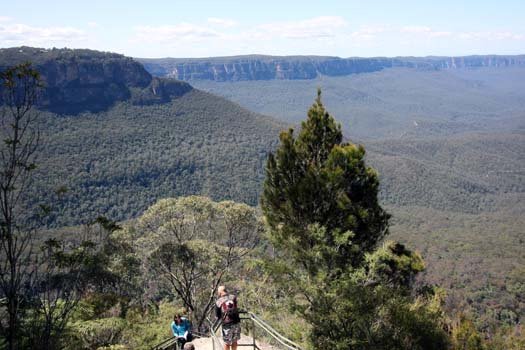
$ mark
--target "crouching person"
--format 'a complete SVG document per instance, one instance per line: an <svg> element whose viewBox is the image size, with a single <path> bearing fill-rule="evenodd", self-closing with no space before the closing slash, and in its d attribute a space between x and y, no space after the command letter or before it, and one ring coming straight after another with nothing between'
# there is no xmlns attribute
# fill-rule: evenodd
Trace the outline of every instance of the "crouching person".
<svg viewBox="0 0 525 350"><path fill-rule="evenodd" d="M173 336L177 338L178 348L182 350L185 343L192 340L191 329L191 324L187 318L183 317L179 314L174 316L174 319L171 324L171 328L173 333Z"/></svg>

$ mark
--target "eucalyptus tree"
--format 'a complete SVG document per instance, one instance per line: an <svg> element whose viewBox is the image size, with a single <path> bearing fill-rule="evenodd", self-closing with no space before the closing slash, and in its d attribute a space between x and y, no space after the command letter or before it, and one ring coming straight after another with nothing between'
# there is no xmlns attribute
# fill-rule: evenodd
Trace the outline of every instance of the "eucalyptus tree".
<svg viewBox="0 0 525 350"><path fill-rule="evenodd" d="M145 268L154 281L166 286L165 290L184 305L198 328L202 327L213 306L216 288L229 276L234 276L243 259L258 244L264 227L254 207L231 201L215 202L206 197L191 196L186 197L163 199L152 206L138 220L137 231L139 235L136 244L143 253Z"/></svg>
<svg viewBox="0 0 525 350"><path fill-rule="evenodd" d="M0 221L0 297L7 314L0 323L0 329L7 342L8 349L16 349L20 323L21 310L26 294L24 290L27 286L34 270L30 263L32 252L32 237L33 231L24 223L28 215L21 206L21 199L28 187L32 173L35 168L36 152L39 144L38 111L34 108L43 84L39 72L32 68L31 64L25 63L8 69L0 73Z"/></svg>

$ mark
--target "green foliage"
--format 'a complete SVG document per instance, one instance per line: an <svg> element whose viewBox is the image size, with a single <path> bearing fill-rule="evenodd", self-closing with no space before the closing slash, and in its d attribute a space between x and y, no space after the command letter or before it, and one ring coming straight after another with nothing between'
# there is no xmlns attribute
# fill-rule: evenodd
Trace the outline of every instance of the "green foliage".
<svg viewBox="0 0 525 350"><path fill-rule="evenodd" d="M524 317L523 304L513 291L514 277L510 273L520 264L524 242L520 240L523 211L523 195L522 168L525 143L521 131L524 72L522 68L458 70L436 72L395 68L376 73L293 81L268 81L224 83L193 81L194 85L231 99L252 110L276 116L291 123L297 123L316 86L322 86L324 100L338 116L346 137L367 141L366 161L381 173L380 198L396 219L390 229L395 235L395 239L423 252L428 263L425 282L446 285L452 304L467 301L456 309L471 309L478 324L485 328L492 323L515 323ZM103 113L83 113L75 116L43 114L42 136L46 141L42 148L35 187L27 195L27 207L41 206L52 209L46 224L57 226L85 223L102 213L115 221L135 217L160 198L203 193L216 200L233 199L254 205L258 202L267 152L275 150L277 130L286 125L251 113L221 99L196 90L166 103L161 95L153 96L163 103L146 106L135 105L142 99L146 105L152 91L132 91L130 101L117 104ZM22 48L22 52L2 48L2 55L8 62L33 60L37 66L51 59L65 66L75 60L108 62L129 60L119 55L86 50L46 50ZM70 189L56 198L55 189Z"/></svg>
<svg viewBox="0 0 525 350"><path fill-rule="evenodd" d="M105 317L110 310L118 305L116 316L125 315L125 310L122 306L133 290L130 286L129 281L125 281L111 269L114 265L112 261L115 256L125 252L112 243L110 235L120 228L115 223L103 218L98 218L95 224L87 228L84 236L78 243L70 238L66 241L53 238L47 240L42 244L40 253L36 255L37 266L32 269L36 282L28 295L30 303L25 305L26 313L24 319L26 333L21 339L31 344L31 348L45 350L63 347L66 333L71 320L91 321L96 317ZM85 336L89 336L91 330L87 328ZM127 292L122 291L127 288Z"/></svg>
<svg viewBox="0 0 525 350"><path fill-rule="evenodd" d="M410 288L412 285L417 274L425 269L423 258L416 252L412 252L399 243L391 242L384 243L383 246L365 257L367 272L367 277L370 282L396 287Z"/></svg>
<svg viewBox="0 0 525 350"><path fill-rule="evenodd" d="M482 338L476 329L472 321L461 316L458 326L453 330L452 336L454 340L454 349L461 350L481 350L484 348Z"/></svg>
<svg viewBox="0 0 525 350"><path fill-rule="evenodd" d="M302 125L301 131L296 140L293 136L293 130L280 134L281 145L277 150L275 156L270 154L267 165L267 172L261 204L269 227L271 240L278 248L291 254L296 264L305 267L312 275L319 268L330 274L336 275L348 268L357 266L361 263L363 254L372 250L380 239L386 234L389 215L380 207L377 198L379 182L375 171L364 164L364 147L351 144L341 144L342 136L340 127L325 110L321 102L320 94L308 114L308 118Z"/></svg>
<svg viewBox="0 0 525 350"><path fill-rule="evenodd" d="M109 318L103 318L92 320L82 320L71 324L68 331L72 334L73 341L77 349L96 349L118 343L122 341L123 332L128 326L126 320L118 317L113 317ZM71 342L68 348L73 348Z"/></svg>
<svg viewBox="0 0 525 350"><path fill-rule="evenodd" d="M160 105L138 106L125 102L117 104L106 112L81 114L76 116L59 116L43 113L42 139L47 139L39 155L40 165L35 172L35 181L26 198L27 208L45 203L53 208L52 215L46 218L46 224L53 226L75 225L89 222L99 215L103 215L112 220L124 220L136 217L161 198L192 195L196 194L209 196L215 200L229 199L253 205L257 203L263 176L264 163L268 152L273 149L277 139L276 134L283 125L270 118L255 114L223 99L200 91L194 90L181 97ZM68 190L58 198L54 195L55 189L66 186Z"/></svg>
<svg viewBox="0 0 525 350"><path fill-rule="evenodd" d="M516 325L518 326L506 327L502 327L496 332L491 340L485 341L486 345L486 348L493 350L520 350L525 348L525 331L522 325Z"/></svg>
<svg viewBox="0 0 525 350"><path fill-rule="evenodd" d="M377 197L379 184L376 172L364 164L364 147L351 144L341 144L342 136L340 128L322 106L319 91L317 100L309 111L298 138L294 139L292 130L281 134L281 145L274 156L270 154L261 205L269 228L269 236L277 251L278 257L268 264L270 271L283 276L281 282L290 291L294 309L311 325L309 337L314 349L445 349L448 343L447 336L440 327L442 313L439 307L437 312L420 299L412 300L410 289L415 275L425 267L419 255L408 250L402 244L388 243L374 253L374 248L387 232L389 215L379 205Z"/></svg>
<svg viewBox="0 0 525 350"><path fill-rule="evenodd" d="M180 312L180 306L167 302L160 302L158 307L150 308L143 310L134 308L129 311L125 317L101 317L85 320L77 320L70 323L65 336L67 342L65 349L69 350L80 349L107 349L146 350L161 342L170 336L170 324L174 314Z"/></svg>
<svg viewBox="0 0 525 350"><path fill-rule="evenodd" d="M164 294L176 300L186 307L190 318L199 329L203 326L207 316L213 305L216 289L224 280L233 276L242 263L242 259L259 243L262 232L262 224L257 215L255 209L245 204L236 203L231 201L215 202L206 197L190 196L191 197L171 198L161 200L151 207L138 219L135 240L143 260L146 274L152 276L151 283L157 286L160 294Z"/></svg>
<svg viewBox="0 0 525 350"><path fill-rule="evenodd" d="M424 274L425 281L442 285L449 291L448 312L467 310L477 326L496 336L491 344L503 349L519 344L520 333L510 326L508 333L493 330L495 324L523 324L523 241L522 237L523 211L521 168L523 161L523 137L520 133L522 98L523 71L511 69L498 71L476 70L438 75L432 72L393 70L375 74L340 78L325 77L316 81L272 82L221 84L215 91L236 98L244 93L242 103L251 98L249 107L293 120L310 98L307 86L324 86L325 98L342 118L342 129L363 138L403 136L402 140L367 141L367 162L381 171L381 198L394 206L388 207L396 219L391 230L397 239L424 253L428 267ZM216 199L233 198L255 204L258 197L266 153L274 149L276 132L283 124L247 112L218 98L196 91L165 104L166 97L147 91L132 91L132 100L118 104L101 114L88 113L71 116L44 115L43 135L46 139L36 184L27 197L28 207L36 205L51 209L57 188L61 189L61 201L49 217L48 224L57 225L85 222L103 212L113 219L134 217L160 197L203 192ZM127 309L148 304L142 293L141 263L128 231L115 231L110 241L91 262L90 274L107 284L85 299L93 304L97 318L113 314L125 317ZM364 283L401 285L410 284L420 265L412 252L396 254L384 250L375 256L368 271L362 271ZM333 236L333 242L350 242L353 237L351 231L332 231L314 223L305 226L315 248L299 251L312 266L334 259L340 248L320 244L327 235ZM270 286L256 285L245 300L262 310L284 311L286 293L272 286L276 282L269 277ZM326 283L322 280L309 281L300 271L289 271L289 266L280 266L283 276L274 280L297 277L299 282ZM80 52L52 50L54 58L68 64ZM306 329L304 322L288 314L282 328ZM232 275L226 278L248 291L252 285L243 276L239 282ZM97 57L96 52L81 52L82 60ZM257 291L269 291L271 298L256 297ZM99 59L122 58L104 54ZM25 59L35 57L27 50ZM155 291L154 298L166 296ZM302 339L298 330L293 339ZM336 159L345 159L344 151ZM464 134L473 130L481 134ZM142 107L150 102L161 103Z"/></svg>
<svg viewBox="0 0 525 350"><path fill-rule="evenodd" d="M266 246L268 242L263 242L263 244L255 249L245 258L241 267L236 274L238 277L227 282L235 286L240 292L241 307L256 314L275 328L279 333L284 335L289 339L307 348L310 325L302 318L297 313L289 312L290 304L290 296L295 295L296 291L295 285L296 281L291 274L282 271L289 271L285 268L278 272L275 268L271 271L266 270L268 255L270 251Z"/></svg>
<svg viewBox="0 0 525 350"><path fill-rule="evenodd" d="M331 286L323 285L323 289L312 295L313 304L306 314L307 319L313 324L311 338L315 348L346 349L446 349L448 344L446 333L439 327L442 315L439 309L435 310L430 301L421 299L413 301L409 297L398 294L396 290L382 286L372 288L365 286L355 276L347 279L341 279Z"/></svg>
<svg viewBox="0 0 525 350"><path fill-rule="evenodd" d="M150 349L155 345L161 342L171 336L170 324L174 314L180 312L181 306L176 304L165 302L160 302L158 308L152 309L146 314L139 312L132 312L127 316L128 326L123 335L124 343L130 349L145 350Z"/></svg>
<svg viewBox="0 0 525 350"><path fill-rule="evenodd" d="M337 279L330 280L321 275L309 280L307 286L300 285L306 292L305 298L309 302L302 304L296 304L295 308L311 324L310 341L316 349L328 348L338 349L446 349L449 343L448 336L444 330L445 318L442 307L444 299L438 291L431 290L414 298L406 278L393 278L400 276L414 276L421 267L421 258L416 254L407 251L405 256L400 257L388 249L397 245L391 244L386 248L382 248L367 256L367 260L371 265L349 272Z"/></svg>

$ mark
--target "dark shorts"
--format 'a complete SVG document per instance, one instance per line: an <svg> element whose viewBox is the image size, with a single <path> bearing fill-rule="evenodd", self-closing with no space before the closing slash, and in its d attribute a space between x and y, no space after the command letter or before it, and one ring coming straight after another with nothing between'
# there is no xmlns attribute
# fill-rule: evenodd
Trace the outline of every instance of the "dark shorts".
<svg viewBox="0 0 525 350"><path fill-rule="evenodd" d="M234 324L222 325L222 332L223 340L225 344L230 345L239 340L241 335L241 328L240 323L236 323Z"/></svg>
<svg viewBox="0 0 525 350"><path fill-rule="evenodd" d="M177 342L179 345L179 350L180 348L181 350L186 342L190 342L194 339L193 338L191 334L192 333L188 333L187 338L181 337L177 337Z"/></svg>

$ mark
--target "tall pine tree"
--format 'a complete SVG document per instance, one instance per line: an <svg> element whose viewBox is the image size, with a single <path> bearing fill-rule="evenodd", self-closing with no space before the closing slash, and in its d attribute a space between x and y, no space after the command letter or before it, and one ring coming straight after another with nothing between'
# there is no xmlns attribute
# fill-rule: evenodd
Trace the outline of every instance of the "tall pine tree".
<svg viewBox="0 0 525 350"><path fill-rule="evenodd" d="M373 250L387 232L389 215L379 205L377 196L379 184L377 172L365 164L365 151L362 146L343 142L341 127L323 107L320 89L317 98L308 112L308 119L302 123L300 134L295 139L293 129L280 134L281 144L275 154L271 154L268 160L263 194L261 202L263 211L270 229L271 238L275 246L291 254L298 264L313 272L322 267L336 275L348 268L359 266L363 260L364 254ZM323 230L311 230L312 225L320 226Z"/></svg>

